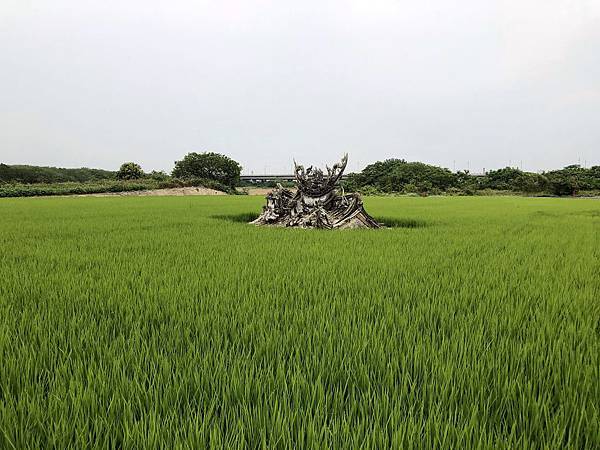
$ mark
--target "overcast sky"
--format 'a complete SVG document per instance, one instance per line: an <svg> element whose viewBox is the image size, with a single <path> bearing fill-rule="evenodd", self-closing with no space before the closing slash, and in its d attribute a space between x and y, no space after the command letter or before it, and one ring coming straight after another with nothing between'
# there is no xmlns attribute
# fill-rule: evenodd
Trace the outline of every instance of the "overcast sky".
<svg viewBox="0 0 600 450"><path fill-rule="evenodd" d="M124 161L138 161L145 170L172 170L174 160L191 151L216 151L240 160L245 173L290 172L292 157L307 165L332 163L348 151L352 171L374 161L394 157L475 171L512 165L531 170L558 168L571 163L600 164L600 0L415 1L411 0L318 1L304 0L243 1L61 0L0 0L0 162L115 169Z"/></svg>

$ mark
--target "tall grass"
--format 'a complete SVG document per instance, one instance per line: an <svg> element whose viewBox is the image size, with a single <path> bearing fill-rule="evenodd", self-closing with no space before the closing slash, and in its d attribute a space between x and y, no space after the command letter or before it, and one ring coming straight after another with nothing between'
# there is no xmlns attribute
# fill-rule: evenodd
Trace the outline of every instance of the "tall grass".
<svg viewBox="0 0 600 450"><path fill-rule="evenodd" d="M257 228L233 219L258 212L264 200L251 197L206 197L164 198L109 198L4 199L0 201L0 448L173 448L178 447L293 448L591 448L600 446L600 281L600 203L593 200L498 198L366 198L367 211L399 225L390 229L331 231Z"/></svg>

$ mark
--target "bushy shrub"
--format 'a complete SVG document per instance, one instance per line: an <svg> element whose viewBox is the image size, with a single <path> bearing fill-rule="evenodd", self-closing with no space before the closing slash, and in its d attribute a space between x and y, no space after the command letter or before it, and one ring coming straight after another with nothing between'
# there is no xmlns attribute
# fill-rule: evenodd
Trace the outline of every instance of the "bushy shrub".
<svg viewBox="0 0 600 450"><path fill-rule="evenodd" d="M361 195L366 196L377 196L382 194L382 192L376 188L372 186L365 186L361 187L357 190Z"/></svg>
<svg viewBox="0 0 600 450"><path fill-rule="evenodd" d="M0 197L20 197L43 196L91 194L99 193L136 191L154 189L158 188L158 182L151 180L139 180L137 181L111 181L84 183L74 183L36 184L13 184L0 186Z"/></svg>
<svg viewBox="0 0 600 450"><path fill-rule="evenodd" d="M157 171L153 170L146 176L149 178L158 181L165 181L170 179L169 175L162 171Z"/></svg>
<svg viewBox="0 0 600 450"><path fill-rule="evenodd" d="M514 179L512 185L512 190L527 193L541 192L548 189L548 180L545 176L533 173L528 173L524 172L519 176Z"/></svg>
<svg viewBox="0 0 600 450"><path fill-rule="evenodd" d="M414 193L418 193L418 189L416 185L412 183L408 183L403 186L403 191L405 194Z"/></svg>
<svg viewBox="0 0 600 450"><path fill-rule="evenodd" d="M553 176L550 180L550 190L552 194L559 196L571 196L576 194L578 190L578 184L576 180L572 177L567 176L563 175Z"/></svg>
<svg viewBox="0 0 600 450"><path fill-rule="evenodd" d="M549 182L550 190L554 195L575 195L578 191L583 190L587 191L600 189L600 166L594 166L588 169L582 167L578 165L571 165L561 169L544 173Z"/></svg>
<svg viewBox="0 0 600 450"><path fill-rule="evenodd" d="M498 170L491 170L487 173L484 181L485 185L483 187L502 190L513 190L515 186L515 180L519 179L523 174L522 170L510 167L506 167Z"/></svg>
<svg viewBox="0 0 600 450"><path fill-rule="evenodd" d="M458 196L462 194L462 190L456 187L451 187L446 190L446 194L453 196Z"/></svg>

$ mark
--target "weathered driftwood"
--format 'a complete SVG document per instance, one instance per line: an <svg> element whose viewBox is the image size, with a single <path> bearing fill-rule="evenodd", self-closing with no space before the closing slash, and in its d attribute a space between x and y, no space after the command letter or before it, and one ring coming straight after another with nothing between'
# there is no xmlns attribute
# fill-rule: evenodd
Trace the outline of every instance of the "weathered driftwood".
<svg viewBox="0 0 600 450"><path fill-rule="evenodd" d="M297 165L294 160L297 191L294 193L280 185L266 196L267 205L263 207L263 213L251 224L290 227L333 229L354 228L380 228L380 224L373 219L364 209L360 195L356 193L349 194L339 193L336 187L347 165L347 154L340 163L335 164L332 168L326 167L327 171L326 176L321 169L311 167L305 170L303 166Z"/></svg>

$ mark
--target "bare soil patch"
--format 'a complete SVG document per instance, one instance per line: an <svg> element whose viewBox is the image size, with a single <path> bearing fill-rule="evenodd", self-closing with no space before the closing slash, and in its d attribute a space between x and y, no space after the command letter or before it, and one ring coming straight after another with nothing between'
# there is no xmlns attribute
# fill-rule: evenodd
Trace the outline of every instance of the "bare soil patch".
<svg viewBox="0 0 600 450"><path fill-rule="evenodd" d="M133 191L109 193L81 194L76 196L89 197L101 197L124 196L186 196L209 195L227 195L226 193L213 189L201 187L183 187L179 188L157 189L151 190Z"/></svg>

